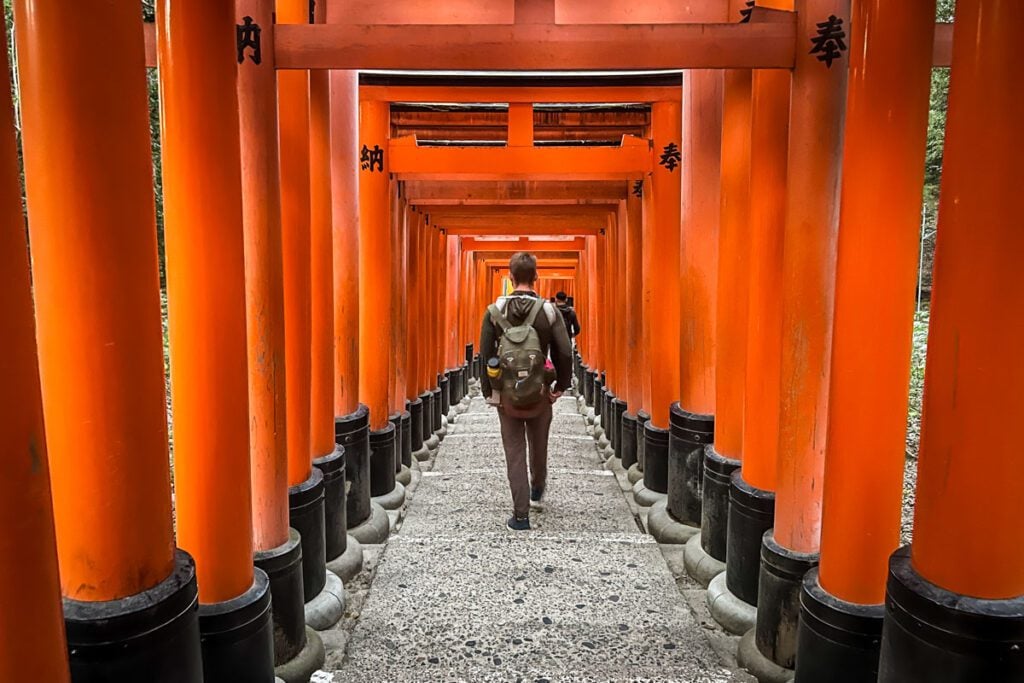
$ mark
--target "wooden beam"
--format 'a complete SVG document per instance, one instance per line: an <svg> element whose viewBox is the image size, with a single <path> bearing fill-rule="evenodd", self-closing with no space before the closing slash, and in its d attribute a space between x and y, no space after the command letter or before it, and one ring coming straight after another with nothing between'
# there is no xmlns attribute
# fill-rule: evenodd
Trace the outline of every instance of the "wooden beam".
<svg viewBox="0 0 1024 683"><path fill-rule="evenodd" d="M405 195L410 203L420 206L441 205L477 205L504 204L527 205L562 205L603 203L627 199L627 183L620 181L572 181L564 182L512 181L461 181L447 182L411 180L405 183Z"/></svg>
<svg viewBox="0 0 1024 683"><path fill-rule="evenodd" d="M517 54L524 46L515 44L520 35L531 44L544 46L543 29L598 29L596 25L578 27L533 25L521 28L522 34L511 35L511 28L493 24L483 27L459 26L279 25L275 32L275 56L279 68L314 68L469 69L590 69L700 68L702 62L721 61L728 51L757 52L761 40L771 52L758 58L756 64L717 64L718 69L724 66L756 68L792 68L793 61L794 27L789 23L750 24L737 26L772 26L767 39L761 34L724 35L729 32L715 30L709 38L697 38L700 29L711 26L728 27L732 24L654 24L615 26L635 30L616 40L605 39L603 50L613 50L606 55L589 57L592 61L617 62L614 66L580 66L589 53L573 56L577 43L581 49L596 44L597 37L556 31L548 48L541 52L545 59ZM678 97L679 89L653 86L636 88L534 88L518 101L545 102L653 102ZM438 100L438 89L425 86L362 86L363 99L410 102ZM936 24L933 67L950 67L952 58L952 24ZM495 102L492 87L445 88L444 102ZM154 23L143 23L147 67L156 67L155 30ZM441 28L443 40L435 36L405 44L417 30ZM688 41L659 54L672 39L664 31L688 34ZM701 59L699 42L716 40L720 43ZM416 51L423 48L436 53L428 60L420 59ZM643 34L644 29L657 35L655 49ZM474 33L474 40L461 47L465 35ZM581 93L574 97L566 97L565 89ZM359 40L362 32L367 31L367 40ZM436 66L446 61L454 66ZM679 61L689 55L695 59Z"/></svg>
<svg viewBox="0 0 1024 683"><path fill-rule="evenodd" d="M497 225L484 223L473 225L440 226L448 235L471 236L498 235L516 237L524 235L547 236L559 236L570 235L574 236L597 235L605 228L592 225L582 225L566 222L550 223L546 221L519 221Z"/></svg>
<svg viewBox="0 0 1024 683"><path fill-rule="evenodd" d="M360 97L365 100L372 99L395 102L504 103L511 101L526 101L535 103L640 103L680 99L680 90L678 86L542 86L518 87L512 83L502 87L480 86L465 86L393 85L360 85Z"/></svg>
<svg viewBox="0 0 1024 683"><path fill-rule="evenodd" d="M389 145L390 169L401 180L438 180L449 179L482 180L492 179L569 180L577 179L626 180L644 175L650 171L653 160L649 142L645 139L626 137L621 147L426 147L417 147L413 138L394 139Z"/></svg>
<svg viewBox="0 0 1024 683"><path fill-rule="evenodd" d="M599 204L597 205L547 206L480 205L471 207L457 206L434 206L428 212L433 223L439 223L443 220L483 219L492 220L533 219L540 218L549 219L583 219L597 221L605 221L611 213L617 210L618 204Z"/></svg>
<svg viewBox="0 0 1024 683"><path fill-rule="evenodd" d="M461 243L464 251L489 252L515 252L519 251L542 252L552 252L557 251L578 252L583 250L585 246L584 238L575 238L568 240L542 240L534 239L502 240L483 240L472 238L464 238Z"/></svg>

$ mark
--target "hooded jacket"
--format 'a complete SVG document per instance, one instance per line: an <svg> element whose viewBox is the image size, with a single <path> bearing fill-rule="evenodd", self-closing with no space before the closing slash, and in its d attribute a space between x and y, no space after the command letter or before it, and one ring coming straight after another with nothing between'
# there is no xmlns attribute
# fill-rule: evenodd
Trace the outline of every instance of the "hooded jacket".
<svg viewBox="0 0 1024 683"><path fill-rule="evenodd" d="M553 304L544 302L543 309L534 322L542 350L551 358L556 374L555 391L567 391L571 386L572 362L572 348L562 317ZM499 297L495 303L513 326L520 324L525 321L534 303L540 299L535 292L515 291L511 295ZM480 352L485 361L497 355L498 343L502 332L500 327L493 322L489 312L485 311L483 317L480 338ZM489 396L492 390L489 379L485 371L480 379L483 396Z"/></svg>
<svg viewBox="0 0 1024 683"><path fill-rule="evenodd" d="M568 302L556 302L556 305L564 320L568 335L570 339L574 338L580 333L581 329L574 308L569 305Z"/></svg>

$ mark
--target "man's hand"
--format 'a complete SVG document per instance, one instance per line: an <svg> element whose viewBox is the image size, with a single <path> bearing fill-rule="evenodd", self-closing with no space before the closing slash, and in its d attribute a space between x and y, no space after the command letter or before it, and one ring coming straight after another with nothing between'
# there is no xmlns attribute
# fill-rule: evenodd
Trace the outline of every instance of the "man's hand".
<svg viewBox="0 0 1024 683"><path fill-rule="evenodd" d="M557 390L550 393L549 396L550 402L553 403L557 401L563 394L565 392Z"/></svg>

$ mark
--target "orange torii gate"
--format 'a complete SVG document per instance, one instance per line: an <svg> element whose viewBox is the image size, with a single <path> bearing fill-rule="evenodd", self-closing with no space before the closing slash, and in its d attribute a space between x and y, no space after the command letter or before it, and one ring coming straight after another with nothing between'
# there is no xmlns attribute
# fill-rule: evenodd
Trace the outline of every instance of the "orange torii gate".
<svg viewBox="0 0 1024 683"><path fill-rule="evenodd" d="M239 2L263 31L263 61L239 46L250 91L235 93L233 29L246 27L227 7L191 0L159 2L160 35L126 7L93 7L83 30L67 34L63 16L18 0L16 10L42 400L73 676L86 681L100 659L128 680L163 669L217 678L237 645L254 681L271 676L268 578L252 564L299 547L284 525L284 481L297 487L290 507L313 517L304 537L306 588L318 586L328 547L345 552L346 536L314 543L327 518L316 478L338 477L340 453L329 441L330 402L352 492L331 497L354 533L378 538L382 512L369 498L394 504L407 447L435 448L467 368L457 351L470 335L465 280L475 277L478 306L502 266L477 256L487 235L569 236L578 245L575 272L584 320L585 391L601 414L606 452L624 456L623 434L640 431L637 495L665 493L665 529L705 522L710 477L732 496L745 483L775 497L774 511L757 511L773 528L755 548L761 610L740 654L750 666L794 665L798 598L801 602L799 678L873 674L882 640L881 680L997 680L1020 676L1023 560L1016 490L1024 477L1005 423L1018 413L1020 324L1001 325L997 300L1020 305L1020 288L1010 278L1021 238L1011 210L1021 96L1012 88L1012 28L1024 21L1018 4L960 0L957 31L931 24L929 0L892 7L847 0L796 0L734 22L746 3L629 3L616 0L504 0L488 3L326 3L310 18L304 2L280 1L276 27L269 0ZM894 554L909 304L894 304L908 288L929 65L954 65L939 253L915 544ZM161 68L171 321L177 535L172 524L156 311L156 270L141 69L160 61ZM359 84L354 68L428 69L690 69L675 86L535 85L526 88ZM508 146L467 148L417 145L414 137L392 136L391 101L489 102L507 102ZM650 104L650 131L626 133L616 147L537 146L536 104L566 102ZM153 604L144 631L182 633L129 658L91 649L114 614L139 597ZM844 53L823 60L814 41L838 20L849 26L850 100ZM63 645L51 631L47 647L11 640L2 666L24 652L53 657ZM1001 476L985 477L967 454L980 433ZM702 529L697 560L715 559L721 518ZM56 596L56 575L11 578ZM34 367L30 342L12 345L13 367ZM259 363L263 351L284 361L285 381ZM51 535L45 513L17 536ZM948 530L965 540L965 557L950 558ZM838 623L851 635L848 651L827 637ZM877 444L863 426L885 408ZM886 158L895 182L879 184L878 158ZM293 604L274 588L275 620ZM750 244L738 239L745 224L764 228ZM723 593L739 592L730 558ZM21 327L31 323L14 301L10 309ZM30 403L36 385L19 374ZM875 286L882 265L893 280ZM893 248L876 260L876 242ZM108 49L91 50L98 33ZM58 662L52 680L68 679Z"/></svg>

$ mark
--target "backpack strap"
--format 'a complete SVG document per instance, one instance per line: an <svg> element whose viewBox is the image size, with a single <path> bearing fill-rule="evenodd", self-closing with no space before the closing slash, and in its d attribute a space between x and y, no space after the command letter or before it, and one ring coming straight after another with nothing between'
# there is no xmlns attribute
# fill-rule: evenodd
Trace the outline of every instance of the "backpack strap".
<svg viewBox="0 0 1024 683"><path fill-rule="evenodd" d="M534 326L535 321L539 313L544 307L544 301L538 298L533 305L524 323L525 325Z"/></svg>
<svg viewBox="0 0 1024 683"><path fill-rule="evenodd" d="M507 332L512 326L499 308L494 304L490 304L487 309L490 315L492 322L500 326L503 332Z"/></svg>

